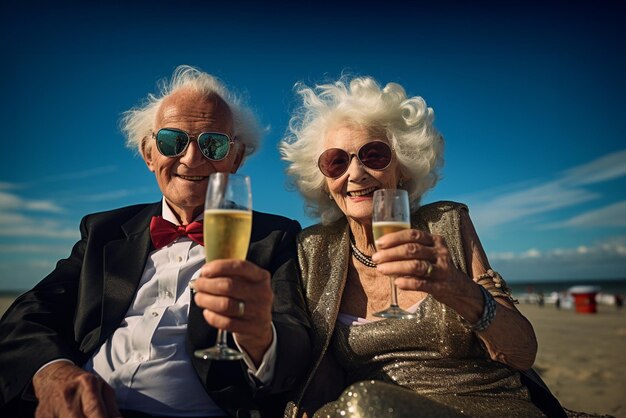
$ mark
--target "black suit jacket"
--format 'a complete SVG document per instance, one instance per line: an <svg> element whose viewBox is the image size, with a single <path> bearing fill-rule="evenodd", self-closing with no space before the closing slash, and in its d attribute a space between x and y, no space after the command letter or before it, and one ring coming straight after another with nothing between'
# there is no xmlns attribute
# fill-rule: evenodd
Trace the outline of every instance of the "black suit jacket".
<svg viewBox="0 0 626 418"><path fill-rule="evenodd" d="M28 398L28 390L33 375L44 364L58 358L67 358L82 366L100 345L115 331L124 318L136 292L149 252L153 250L149 233L149 224L152 216L160 214L162 205L158 203L138 205L86 216L80 223L81 240L75 244L69 257L58 262L55 270L32 289L17 299L0 321L0 408L0 412L11 413ZM270 385L259 390L250 387L242 361L203 361L191 356L197 374L216 403L231 415L236 415L238 409L254 409L265 403L279 410L281 401L271 397L288 391L303 374L310 355L309 326L303 297L298 282L295 236L301 228L298 223L283 217L254 212L252 236L247 259L272 273L272 286L274 293L273 321L278 336L277 361L274 378ZM205 322L199 309L191 299L187 336L187 350L191 353L196 349L207 347L215 343L216 331Z"/></svg>

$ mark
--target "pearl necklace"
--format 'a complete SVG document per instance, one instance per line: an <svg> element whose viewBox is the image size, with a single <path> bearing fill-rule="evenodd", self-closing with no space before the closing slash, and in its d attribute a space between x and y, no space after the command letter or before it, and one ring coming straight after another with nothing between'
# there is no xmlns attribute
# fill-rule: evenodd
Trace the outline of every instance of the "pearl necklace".
<svg viewBox="0 0 626 418"><path fill-rule="evenodd" d="M363 264L368 267L374 268L378 265L372 261L372 258L362 253L356 246L352 239L350 241L351 248L354 256L357 260Z"/></svg>

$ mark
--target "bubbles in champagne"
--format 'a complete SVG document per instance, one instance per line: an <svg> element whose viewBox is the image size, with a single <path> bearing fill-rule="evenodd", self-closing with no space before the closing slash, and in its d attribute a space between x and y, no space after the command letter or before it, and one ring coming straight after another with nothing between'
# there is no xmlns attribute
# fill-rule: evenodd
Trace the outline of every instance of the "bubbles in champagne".
<svg viewBox="0 0 626 418"><path fill-rule="evenodd" d="M207 262L217 259L245 259L247 254L250 239L252 224L252 212L243 210L209 209L204 212L204 245Z"/></svg>
<svg viewBox="0 0 626 418"><path fill-rule="evenodd" d="M377 240L384 235L387 234L410 228L410 223L395 221L383 221L379 222L373 222L372 227L374 239Z"/></svg>

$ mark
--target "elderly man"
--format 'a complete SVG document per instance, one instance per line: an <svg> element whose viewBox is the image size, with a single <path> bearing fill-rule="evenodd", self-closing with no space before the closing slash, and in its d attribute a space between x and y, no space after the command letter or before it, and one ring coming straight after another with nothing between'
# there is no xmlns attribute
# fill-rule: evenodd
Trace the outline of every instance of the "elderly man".
<svg viewBox="0 0 626 418"><path fill-rule="evenodd" d="M217 79L192 67L180 66L160 96L149 95L147 105L127 111L122 124L130 145L137 147L150 171L154 173L163 197L161 202L137 205L86 216L80 224L81 237L68 258L60 261L55 270L31 290L17 299L0 324L0 416L31 415L35 404L37 417L256 416L267 407L275 408L266 414L271 417L283 408L282 397L303 374L309 355L308 322L298 284L294 239L300 228L297 222L278 216L254 212L253 229L247 260L218 260L205 264L202 242L194 233L181 232L202 216L208 176L214 172L236 172L245 157L255 150L260 130L254 116ZM215 343L216 327L231 331L237 347L244 353L244 361L209 361L195 358L192 352ZM174 241L168 243L156 238L156 228L171 228ZM193 297L188 283L195 278L196 293Z"/></svg>

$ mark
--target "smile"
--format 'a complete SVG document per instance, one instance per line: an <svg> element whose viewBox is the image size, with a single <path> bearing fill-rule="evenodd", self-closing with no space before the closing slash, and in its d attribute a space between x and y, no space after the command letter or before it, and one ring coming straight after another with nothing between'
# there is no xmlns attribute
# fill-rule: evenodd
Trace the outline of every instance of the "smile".
<svg viewBox="0 0 626 418"><path fill-rule="evenodd" d="M206 178L205 176L192 176L176 175L182 179L190 181L198 181L202 180Z"/></svg>
<svg viewBox="0 0 626 418"><path fill-rule="evenodd" d="M374 191L378 189L377 187L371 187L366 189L355 191L350 191L346 194L350 197L359 197L371 195Z"/></svg>

